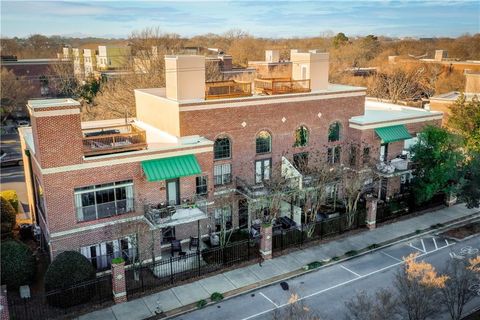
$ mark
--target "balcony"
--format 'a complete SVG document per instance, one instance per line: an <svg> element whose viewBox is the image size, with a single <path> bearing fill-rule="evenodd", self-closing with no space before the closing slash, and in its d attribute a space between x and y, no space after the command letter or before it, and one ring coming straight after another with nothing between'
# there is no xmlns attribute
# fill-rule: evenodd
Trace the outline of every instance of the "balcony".
<svg viewBox="0 0 480 320"><path fill-rule="evenodd" d="M250 82L246 82L231 80L225 81L207 82L205 86L205 100L219 99L252 96L251 84Z"/></svg>
<svg viewBox="0 0 480 320"><path fill-rule="evenodd" d="M119 152L132 151L146 149L147 145L146 140L146 135L145 131L129 123L128 125L93 128L87 130L83 130L83 149L85 157L92 156L110 154Z"/></svg>
<svg viewBox="0 0 480 320"><path fill-rule="evenodd" d="M168 205L164 203L154 204L147 204L144 208L144 215L148 222L155 228L162 228L191 222L207 218L207 199L198 199L195 201L184 200L182 205Z"/></svg>
<svg viewBox="0 0 480 320"><path fill-rule="evenodd" d="M412 163L409 159L395 158L387 162L381 161L376 164L377 171L381 176L386 177L390 177L400 175L412 171Z"/></svg>
<svg viewBox="0 0 480 320"><path fill-rule="evenodd" d="M273 95L280 94L297 93L310 92L310 79L302 80L294 80L290 78L266 78L262 79L254 79L255 92L258 94L262 94Z"/></svg>

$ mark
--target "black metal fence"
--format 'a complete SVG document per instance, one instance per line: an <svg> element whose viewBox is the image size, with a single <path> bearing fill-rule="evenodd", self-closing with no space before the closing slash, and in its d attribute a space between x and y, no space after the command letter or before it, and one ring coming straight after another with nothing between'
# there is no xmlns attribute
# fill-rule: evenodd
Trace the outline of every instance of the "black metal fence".
<svg viewBox="0 0 480 320"><path fill-rule="evenodd" d="M44 293L32 293L30 298L21 298L19 292L8 291L8 302L10 318L18 320L57 319L73 318L84 312L92 311L95 307L99 308L113 304L111 275L105 275L95 279L80 283L65 289L61 289Z"/></svg>
<svg viewBox="0 0 480 320"><path fill-rule="evenodd" d="M154 290L158 290L179 282L195 278L244 262L259 259L259 246L257 242L250 240L244 240L229 244L222 248L210 248L180 256L163 259L150 263L138 266L133 265L129 270L126 270L126 277L127 295L129 298L147 291Z"/></svg>
<svg viewBox="0 0 480 320"><path fill-rule="evenodd" d="M346 214L342 214L337 217L302 225L288 230L282 230L274 233L272 239L272 250L274 254L280 254L284 250L292 247L301 246L312 241L321 240L338 235L348 231L360 228L365 226L365 221L366 215L365 211L360 211L350 216Z"/></svg>

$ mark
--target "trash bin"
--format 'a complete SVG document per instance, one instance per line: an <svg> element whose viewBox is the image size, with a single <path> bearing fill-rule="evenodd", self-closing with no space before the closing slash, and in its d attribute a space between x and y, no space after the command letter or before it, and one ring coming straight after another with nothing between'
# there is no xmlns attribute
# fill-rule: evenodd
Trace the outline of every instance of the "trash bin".
<svg viewBox="0 0 480 320"><path fill-rule="evenodd" d="M33 238L32 227L33 227L32 224L20 224L20 237L22 240L26 240L31 239Z"/></svg>

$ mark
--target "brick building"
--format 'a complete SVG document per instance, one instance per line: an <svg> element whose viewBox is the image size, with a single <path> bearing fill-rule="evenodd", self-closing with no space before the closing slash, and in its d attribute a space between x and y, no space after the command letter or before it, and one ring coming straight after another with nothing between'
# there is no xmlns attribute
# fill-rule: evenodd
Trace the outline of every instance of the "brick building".
<svg viewBox="0 0 480 320"><path fill-rule="evenodd" d="M328 84L328 54L315 51L301 52L296 50L291 53L289 76L278 79L257 79L252 83L229 81L205 83L205 56L165 56L166 88L135 89L137 115L136 119L81 122L78 102L71 99L33 100L28 105L33 126L21 130L22 143L29 155L25 160L30 203L52 257L64 250L79 250L100 269L107 266L111 257L120 254L130 257L137 255L144 260L164 255L162 248L168 248L172 239L188 242L190 237L201 236L218 231L219 225L227 220L227 228L250 228L253 221L252 199L265 188L264 182L288 169L300 177L299 162L307 160L352 165L366 157L378 160L377 172L382 178L378 190L379 197L385 199L398 193L410 174L407 157L399 158L425 124L440 124L442 113L365 100L365 88ZM230 202L219 201L220 197L231 194L238 195ZM282 213L298 220L287 208Z"/></svg>

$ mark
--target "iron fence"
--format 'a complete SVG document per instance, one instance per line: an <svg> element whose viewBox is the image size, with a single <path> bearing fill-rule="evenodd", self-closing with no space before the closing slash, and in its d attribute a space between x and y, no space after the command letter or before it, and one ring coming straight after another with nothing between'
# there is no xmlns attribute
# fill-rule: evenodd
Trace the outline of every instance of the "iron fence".
<svg viewBox="0 0 480 320"><path fill-rule="evenodd" d="M11 319L33 320L42 319L58 319L73 318L84 312L89 312L96 308L105 307L113 303L112 296L112 288L111 275L105 275L98 278L80 283L68 288L46 292L36 293L32 293L30 298L21 298L19 292L11 291L8 292L8 306Z"/></svg>
<svg viewBox="0 0 480 320"><path fill-rule="evenodd" d="M312 241L321 240L341 234L348 231L360 228L365 226L366 211L360 211L349 217L347 214L342 214L337 217L302 225L288 230L282 230L274 233L272 237L272 250L274 254L280 254L284 250L292 247L301 246Z"/></svg>
<svg viewBox="0 0 480 320"><path fill-rule="evenodd" d="M126 270L126 279L127 295L129 298L147 291L154 290L161 290L166 287L179 282L199 277L237 264L254 260L259 258L259 244L251 240L244 240L229 244L223 247L210 248L180 256L163 259L150 263L142 265L134 265L128 270Z"/></svg>

